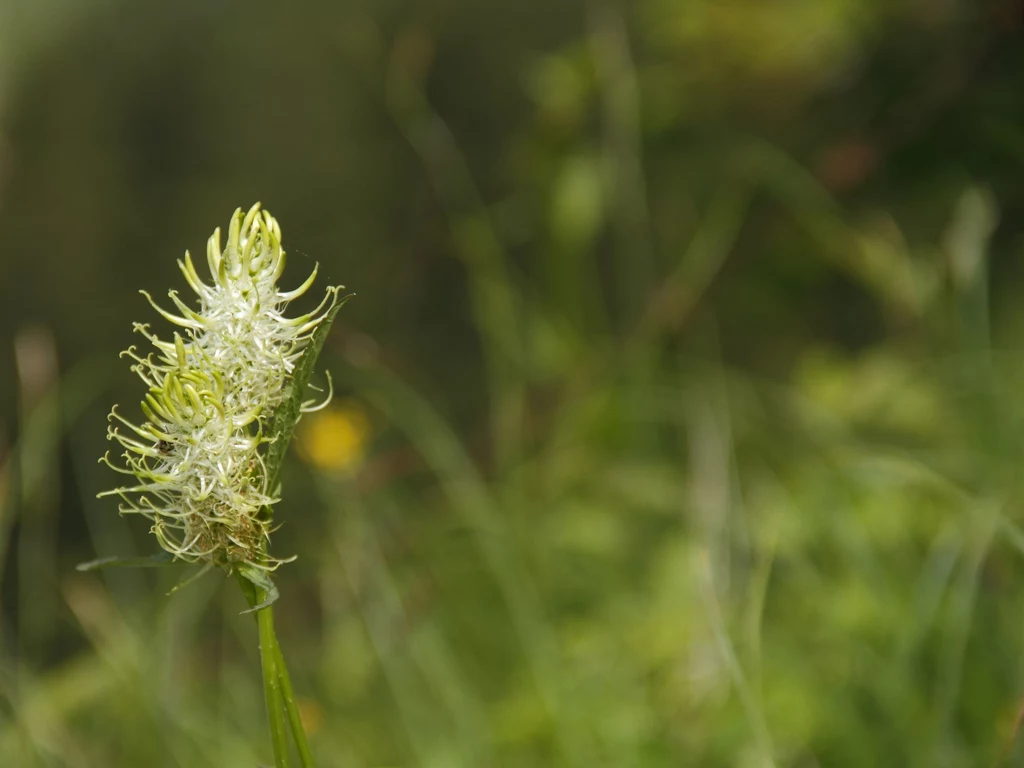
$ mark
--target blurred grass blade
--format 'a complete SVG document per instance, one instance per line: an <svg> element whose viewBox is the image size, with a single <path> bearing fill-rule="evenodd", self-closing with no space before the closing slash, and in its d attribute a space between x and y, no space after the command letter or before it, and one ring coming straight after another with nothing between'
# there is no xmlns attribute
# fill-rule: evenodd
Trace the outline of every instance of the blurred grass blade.
<svg viewBox="0 0 1024 768"><path fill-rule="evenodd" d="M167 594L169 596L199 580L203 576L213 568L213 563L207 562L195 573L177 584L168 591Z"/></svg>
<svg viewBox="0 0 1024 768"><path fill-rule="evenodd" d="M175 564L175 557L169 552L162 551L153 555L136 557L110 556L77 564L76 570L82 572L91 571L114 567L138 568L163 567Z"/></svg>

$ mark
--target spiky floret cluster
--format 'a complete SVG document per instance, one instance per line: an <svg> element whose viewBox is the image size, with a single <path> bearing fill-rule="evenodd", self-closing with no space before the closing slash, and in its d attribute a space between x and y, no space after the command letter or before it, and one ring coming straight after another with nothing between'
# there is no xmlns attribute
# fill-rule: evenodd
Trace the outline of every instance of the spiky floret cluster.
<svg viewBox="0 0 1024 768"><path fill-rule="evenodd" d="M242 562L271 570L284 561L266 555L271 527L269 508L276 500L260 447L271 439L264 434L270 420L287 395L287 386L308 340L338 299L338 288L331 287L316 310L293 319L283 316L287 305L312 287L317 269L294 291L279 291L277 284L286 263L278 222L257 203L244 216L239 208L230 219L226 246L222 249L219 227L208 241L207 256L213 284L202 282L188 252L178 264L187 282L199 297L199 310L193 310L172 291L168 293L180 315L161 309L144 290L143 295L164 318L184 330L173 333L173 341L160 340L146 324L136 323L133 328L151 342L156 351L141 357L134 346L122 353L135 361L132 368L149 388L141 407L146 420L137 426L112 409L107 437L123 446L126 467L115 466L106 455L102 460L118 472L133 476L135 483L100 494L121 497L120 513L139 513L152 521L152 531L164 549L183 561L209 563L230 569Z"/></svg>

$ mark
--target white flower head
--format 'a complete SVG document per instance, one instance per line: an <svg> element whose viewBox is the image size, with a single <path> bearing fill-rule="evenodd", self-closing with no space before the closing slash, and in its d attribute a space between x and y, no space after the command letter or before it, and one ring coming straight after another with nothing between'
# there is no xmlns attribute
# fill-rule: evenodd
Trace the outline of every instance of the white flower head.
<svg viewBox="0 0 1024 768"><path fill-rule="evenodd" d="M276 284L286 266L279 223L257 203L244 215L236 209L229 226L226 246L222 249L220 228L209 239L207 253L212 283L202 282L187 251L179 265L186 280L199 297L199 309L193 310L172 291L168 294L180 313L176 315L159 307L146 292L142 292L161 316L183 329L169 341L161 340L144 324L135 323L135 330L149 340L156 350L142 358L133 346L123 353L135 361L132 368L149 388L141 407L147 421L137 426L112 409L107 437L124 447L125 469L102 459L115 470L134 477L134 484L100 494L121 497L120 513L139 513L153 521L152 531L164 549L183 561L211 563L230 570L243 563L271 570L283 561L265 554L271 528L269 509L275 502L260 446L267 442L265 428L284 399L297 362L314 331L338 301L338 288L331 287L315 311L293 319L283 316L287 305L312 287L317 269L296 289L281 292Z"/></svg>

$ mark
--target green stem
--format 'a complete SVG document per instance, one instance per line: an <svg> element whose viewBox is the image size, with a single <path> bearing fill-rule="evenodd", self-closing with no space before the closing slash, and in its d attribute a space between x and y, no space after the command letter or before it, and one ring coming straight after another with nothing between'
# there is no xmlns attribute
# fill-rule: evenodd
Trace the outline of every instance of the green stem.
<svg viewBox="0 0 1024 768"><path fill-rule="evenodd" d="M275 757L276 768L289 768L289 761L287 738L287 726L284 715L284 701L277 661L279 652L274 631L272 607L267 607L257 611L257 620L259 632L261 660L262 664L265 694ZM261 590L257 590L260 601L265 597Z"/></svg>
<svg viewBox="0 0 1024 768"><path fill-rule="evenodd" d="M275 660L286 711L293 735L300 757L302 768L314 768L314 763L302 722L300 713L295 701L293 688L280 646L275 637L274 644L276 653Z"/></svg>
<svg viewBox="0 0 1024 768"><path fill-rule="evenodd" d="M290 768L287 739L287 726L284 709L284 700L278 668L280 653L274 632L272 608L268 606L256 612L259 635L259 642L265 697L276 768ZM256 606L266 598L265 592L240 576L238 580L250 606Z"/></svg>

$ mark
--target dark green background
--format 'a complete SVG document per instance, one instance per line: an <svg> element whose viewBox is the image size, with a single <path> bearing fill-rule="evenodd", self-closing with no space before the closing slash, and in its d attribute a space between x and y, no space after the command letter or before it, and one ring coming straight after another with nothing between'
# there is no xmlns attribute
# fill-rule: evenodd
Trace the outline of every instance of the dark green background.
<svg viewBox="0 0 1024 768"><path fill-rule="evenodd" d="M101 555L153 551L144 521L118 519L114 503L92 498L116 480L98 465L110 403L137 401L140 387L116 352L133 342L130 323L156 318L136 291L184 288L174 259L204 252L206 237L238 207L260 200L282 223L292 286L318 261L324 281L353 289L323 356L344 401L364 410L374 427L363 464L330 475L293 460L286 473L275 552L301 556L280 571L279 634L308 713L314 748L324 766L970 766L1015 759L1011 734L1024 691L1024 570L1021 566L1022 228L1024 141L1024 7L1016 0L921 2L910 0L592 0L141 4L0 0L0 595L0 764L23 766L252 766L269 759L253 627L232 584L212 575L169 599L165 593L183 573L77 575L74 563Z"/></svg>

